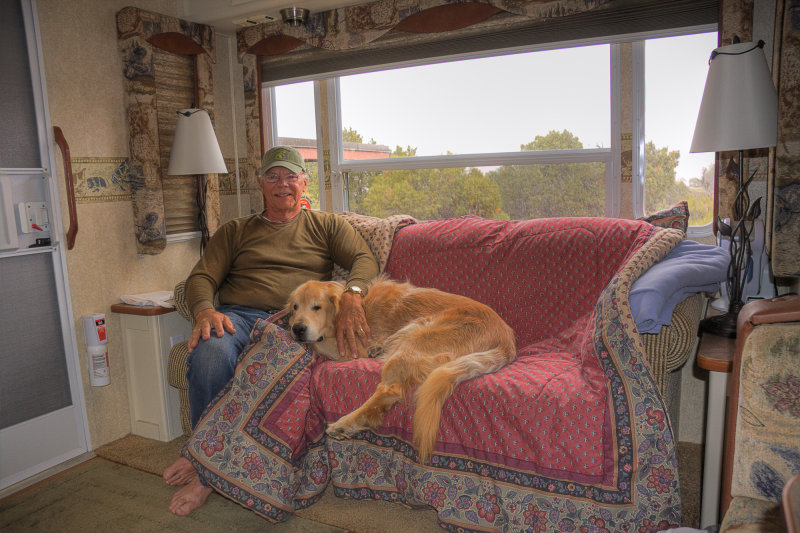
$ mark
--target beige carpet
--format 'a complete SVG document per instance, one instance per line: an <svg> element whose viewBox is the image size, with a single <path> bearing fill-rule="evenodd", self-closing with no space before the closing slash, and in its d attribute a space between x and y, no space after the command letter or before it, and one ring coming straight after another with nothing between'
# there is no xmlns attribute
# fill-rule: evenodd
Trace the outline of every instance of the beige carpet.
<svg viewBox="0 0 800 533"><path fill-rule="evenodd" d="M319 502L307 509L299 511L287 524L299 519L311 522L312 526L330 526L360 533L385 532L411 533L440 531L435 511L431 509L410 509L398 504L380 501L343 499L335 496L330 486ZM95 450L98 456L146 472L158 475L179 456L179 451L186 439L182 438L166 443L131 435ZM683 526L699 528L700 489L702 470L702 445L682 442L678 445L679 469L683 507ZM267 521L214 493L214 508L224 508L231 516L254 518L264 526L269 525ZM159 482L158 494L153 504L159 511L164 510L174 489ZM197 511L204 516L211 503L211 498L205 507ZM297 522L295 527L305 527L310 524ZM312 529L297 529L297 531L317 531Z"/></svg>
<svg viewBox="0 0 800 533"><path fill-rule="evenodd" d="M682 525L687 527L700 528L700 511L702 480L703 456L703 445L698 443L678 442L679 479L681 490L682 512Z"/></svg>
<svg viewBox="0 0 800 533"><path fill-rule="evenodd" d="M187 517L178 517L168 512L168 504L174 489L166 485L158 476L96 457L54 477L0 500L0 530L4 533L30 532L57 533L110 532L160 533L164 532L215 533L222 531L251 532L346 533L345 530L295 516L283 523L273 524L214 493L210 495L205 505Z"/></svg>

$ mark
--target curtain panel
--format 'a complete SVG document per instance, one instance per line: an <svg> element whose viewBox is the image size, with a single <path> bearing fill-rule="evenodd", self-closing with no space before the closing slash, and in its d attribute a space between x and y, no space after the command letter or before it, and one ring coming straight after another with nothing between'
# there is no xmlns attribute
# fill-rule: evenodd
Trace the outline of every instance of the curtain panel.
<svg viewBox="0 0 800 533"><path fill-rule="evenodd" d="M780 277L800 277L800 4L791 0L778 0L777 5L775 31L775 64L772 77L777 80L778 100L778 141L775 150L771 209L770 213L772 234L770 244L773 274Z"/></svg>
<svg viewBox="0 0 800 533"><path fill-rule="evenodd" d="M766 206L767 247L774 276L781 278L800 277L800 20L797 2L793 0L778 0L774 3L755 0L722 0L720 13L719 46L731 44L735 35L743 42L753 40L753 23L755 10L775 9L773 46L772 63L772 72L778 94L778 137L775 149L755 151L746 152L743 172L746 179L755 171L754 181L767 181L767 197L761 200ZM719 217L733 217L733 203L738 185L738 169L729 163L736 153L719 153L717 185L718 189L717 209Z"/></svg>
<svg viewBox="0 0 800 533"><path fill-rule="evenodd" d="M129 154L128 177L131 187L133 211L138 254L159 254L166 247L166 233L162 179L166 179L166 169L162 162L158 120L159 103L156 94L156 75L154 46L175 53L194 56L194 106L208 111L213 120L213 98L212 65L215 61L215 40L213 27L131 7L127 7L118 12L116 20L119 52L122 59L127 119L129 132ZM219 227L220 217L217 174L209 174L205 216L210 235Z"/></svg>

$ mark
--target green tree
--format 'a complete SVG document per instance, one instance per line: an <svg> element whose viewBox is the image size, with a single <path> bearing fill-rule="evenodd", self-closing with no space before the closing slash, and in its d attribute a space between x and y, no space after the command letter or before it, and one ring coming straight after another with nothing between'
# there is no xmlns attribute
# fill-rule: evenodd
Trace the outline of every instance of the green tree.
<svg viewBox="0 0 800 533"><path fill-rule="evenodd" d="M699 226L709 223L713 217L713 195L708 194L701 190L693 190L687 201L690 217L690 225Z"/></svg>
<svg viewBox="0 0 800 533"><path fill-rule="evenodd" d="M491 218L508 218L503 210L498 187L477 169L456 168L361 172L350 176L348 181L350 194L349 201L351 210L377 217L385 217L392 214L407 214L422 220L455 217L470 214ZM416 155L417 148L396 146L390 157L411 157Z"/></svg>
<svg viewBox="0 0 800 533"><path fill-rule="evenodd" d="M689 182L690 187L701 189L710 195L713 194L714 186L714 179L715 167L713 164L709 166L701 168L701 178L692 178Z"/></svg>
<svg viewBox="0 0 800 533"><path fill-rule="evenodd" d="M489 177L498 185L503 207L512 219L565 216L603 216L605 208L605 172L603 163L570 163L566 164L515 165L503 166L490 173ZM582 149L583 145L577 137L565 129L563 132L551 131L545 136L536 136L533 142L521 146L522 151L570 149Z"/></svg>
<svg viewBox="0 0 800 533"><path fill-rule="evenodd" d="M690 189L691 195L688 200L691 223L693 225L704 225L710 222L713 218L713 200L715 168L713 164L702 169L700 179L694 178L690 181Z"/></svg>
<svg viewBox="0 0 800 533"><path fill-rule="evenodd" d="M469 214L490 218L504 219L508 218L503 210L498 187L477 169L453 168L436 169L400 170L382 172L373 177L368 193L364 199L363 212L372 216L383 217L393 214L407 214L422 220L456 217Z"/></svg>
<svg viewBox="0 0 800 533"><path fill-rule="evenodd" d="M645 146L645 208L647 213L653 213L671 207L681 201L687 201L690 215L690 225L702 225L711 221L713 210L713 185L714 173L713 166L702 169L701 179L693 179L689 185L680 180L676 180L676 169L679 163L680 151L669 151L667 147L657 148L652 141L648 141Z"/></svg>
<svg viewBox="0 0 800 533"><path fill-rule="evenodd" d="M679 201L688 199L688 187L682 182L676 181L676 169L679 163L680 151L669 151L667 147L656 148L652 141L648 141L645 146L645 212L652 213L671 206Z"/></svg>
<svg viewBox="0 0 800 533"><path fill-rule="evenodd" d="M492 219L505 220L509 218L508 214L504 211L499 188L496 183L478 169L472 168L467 171L463 169L443 169L457 172L450 179L448 186L449 195L444 191L445 199L441 213L447 217L456 217L470 214Z"/></svg>
<svg viewBox="0 0 800 533"><path fill-rule="evenodd" d="M343 142L350 142L363 143L363 138L355 129L345 127L343 130Z"/></svg>
<svg viewBox="0 0 800 533"><path fill-rule="evenodd" d="M408 146L404 149L397 144L395 150L391 153L390 157L411 157L416 156L417 148L415 147Z"/></svg>

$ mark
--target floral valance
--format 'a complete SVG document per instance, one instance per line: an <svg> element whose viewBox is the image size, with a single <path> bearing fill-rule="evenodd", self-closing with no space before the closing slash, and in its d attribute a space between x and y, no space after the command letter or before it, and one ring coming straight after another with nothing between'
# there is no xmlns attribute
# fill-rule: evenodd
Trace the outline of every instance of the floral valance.
<svg viewBox="0 0 800 533"><path fill-rule="evenodd" d="M299 26L288 26L279 21L247 28L238 32L239 57L252 52L253 46L267 39L274 39L276 53L284 52L302 45L306 45L325 50L351 50L370 43L396 28L408 19L424 12L429 12L428 22L407 27L404 31L440 31L457 29L457 21L462 20L475 23L501 12L531 19L548 19L589 11L613 0L490 0L467 2L461 0L380 0L373 2L311 14L306 24ZM463 15L453 18L455 11L461 11ZM429 22L438 15L440 22ZM447 6L458 6L450 11Z"/></svg>

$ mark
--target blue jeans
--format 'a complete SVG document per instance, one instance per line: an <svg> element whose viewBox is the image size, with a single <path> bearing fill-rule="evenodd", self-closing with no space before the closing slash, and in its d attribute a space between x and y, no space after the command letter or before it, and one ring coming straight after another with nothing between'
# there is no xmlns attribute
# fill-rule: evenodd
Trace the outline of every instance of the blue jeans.
<svg viewBox="0 0 800 533"><path fill-rule="evenodd" d="M229 316L236 331L233 335L226 331L222 337L217 337L214 329L212 329L210 338L204 342L202 338L187 359L188 368L187 375L191 422L193 429L208 405L224 387L234 374L239 354L248 343L250 333L257 319L270 317L275 311L269 312L243 306L231 305L220 305L215 310Z"/></svg>

